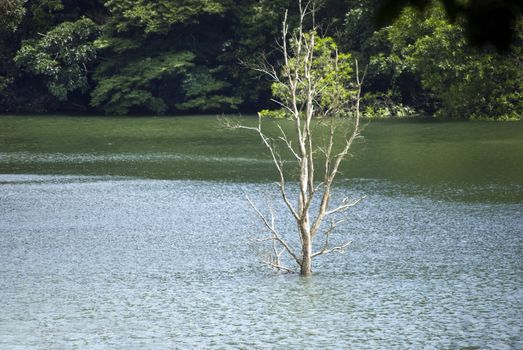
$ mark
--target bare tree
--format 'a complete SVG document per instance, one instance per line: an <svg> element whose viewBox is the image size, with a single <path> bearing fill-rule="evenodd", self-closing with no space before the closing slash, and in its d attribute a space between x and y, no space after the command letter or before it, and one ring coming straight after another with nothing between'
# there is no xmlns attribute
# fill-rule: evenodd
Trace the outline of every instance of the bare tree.
<svg viewBox="0 0 523 350"><path fill-rule="evenodd" d="M351 56L339 54L334 43L319 36L314 25L314 2L310 0L306 2L299 0L299 21L296 29L290 32L286 11L283 23L281 40L278 45L284 62L280 68L267 63L254 68L273 80L273 91L278 91L273 101L278 104L292 122L294 131L290 133L279 126L280 137L272 138L262 128L262 118L259 114L258 125L254 127L235 125L231 127L257 131L264 146L268 149L278 174L278 186L282 201L297 225L300 247L294 248L276 226L274 210L269 206L269 215L264 214L248 197L248 201L271 236L261 240L271 242L272 254L266 261L270 266L283 271L294 271L282 263L282 255L286 254L298 265L301 276L309 276L312 271L312 259L327 253L344 251L349 245L350 241L337 245L331 245L331 234L342 221L336 214L344 212L359 202L362 198L351 201L347 197L334 206L331 202L334 181L339 171L340 165L347 157L354 142L360 135L360 112L361 90L365 73L360 73L358 62L354 61L352 86L347 86L347 59ZM278 149L283 146L294 158L299 179L296 197L287 189L286 163L281 157ZM322 143L314 134L318 123L322 123L323 130L328 129ZM323 242L313 252L313 242L318 235L323 237ZM305 31L306 21L312 21L312 30Z"/></svg>

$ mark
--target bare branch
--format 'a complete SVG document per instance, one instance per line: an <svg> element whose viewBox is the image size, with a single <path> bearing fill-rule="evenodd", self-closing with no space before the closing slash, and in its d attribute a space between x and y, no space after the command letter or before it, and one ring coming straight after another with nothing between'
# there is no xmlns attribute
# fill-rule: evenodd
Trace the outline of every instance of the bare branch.
<svg viewBox="0 0 523 350"><path fill-rule="evenodd" d="M330 225L330 226L324 233L324 242L322 248L318 251L312 254L312 257L318 256L324 254L331 252L333 248L330 248L330 237L332 233L339 224L345 221L346 220L341 220L337 221L331 220Z"/></svg>
<svg viewBox="0 0 523 350"><path fill-rule="evenodd" d="M346 158L353 143L359 136L360 110L361 93L364 76L360 77L359 69L357 60L355 59L357 87L356 114L354 126L350 137L346 138L345 145L343 149L338 154L334 156L334 160L332 164L332 167L326 168L324 183L324 190L319 210L311 230L311 234L314 235L317 231L325 217L329 204L332 184L338 172L339 167L342 161ZM331 129L331 137L328 145L332 145L334 141L333 136L333 129ZM326 161L326 165L331 165L330 160Z"/></svg>
<svg viewBox="0 0 523 350"><path fill-rule="evenodd" d="M336 252L343 253L352 243L352 241L349 241L341 245L333 247L329 249L322 250L312 254L312 257L314 257L325 254Z"/></svg>
<svg viewBox="0 0 523 350"><path fill-rule="evenodd" d="M294 157L298 160L300 160L300 158L292 146L292 141L289 140L286 134L280 125L278 125L278 127L282 135L280 138L283 142L284 141L288 149L290 150Z"/></svg>
<svg viewBox="0 0 523 350"><path fill-rule="evenodd" d="M329 215L336 213L345 211L350 208L356 205L357 204L367 196L363 196L352 202L348 203L348 198L344 198L339 206L331 210L326 211L325 214L326 216Z"/></svg>
<svg viewBox="0 0 523 350"><path fill-rule="evenodd" d="M280 235L275 228L273 224L274 223L271 219L272 223L271 225L267 219L254 204L250 199L249 197L246 197L248 201L251 206L255 211L265 226L273 235L274 239L278 241L285 249L295 260L298 264L300 264L300 260L289 245L287 243Z"/></svg>
<svg viewBox="0 0 523 350"><path fill-rule="evenodd" d="M297 273L292 269L281 265L269 260L263 260L263 264L264 263L275 269L287 272L288 273Z"/></svg>
<svg viewBox="0 0 523 350"><path fill-rule="evenodd" d="M241 129L253 131L257 132L266 148L268 149L275 167L276 167L279 178L278 186L283 200L289 210L295 219L298 220L299 216L297 212L291 203L287 195L286 190L286 184L285 177L283 169L283 162L281 158L272 143L270 138L264 134L261 128L261 116L259 113L258 120L258 127L252 127L241 125L238 123L234 123L229 120L224 120L224 122L229 128L234 129Z"/></svg>
<svg viewBox="0 0 523 350"><path fill-rule="evenodd" d="M292 114L293 112L293 111L289 106L282 102L278 100L271 98L271 101L277 104L281 107L286 110Z"/></svg>
<svg viewBox="0 0 523 350"><path fill-rule="evenodd" d="M342 220L336 221L331 220L330 226L324 233L324 242L322 248L318 251L312 254L312 257L314 257L325 254L335 252L343 252L351 244L351 240L341 245L336 246L332 247L330 245L330 237L332 233L339 224L346 220Z"/></svg>

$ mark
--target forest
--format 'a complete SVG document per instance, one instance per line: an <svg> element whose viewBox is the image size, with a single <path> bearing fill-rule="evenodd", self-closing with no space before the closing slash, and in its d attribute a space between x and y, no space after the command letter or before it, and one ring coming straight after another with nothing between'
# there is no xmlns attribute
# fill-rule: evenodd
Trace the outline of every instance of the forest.
<svg viewBox="0 0 523 350"><path fill-rule="evenodd" d="M216 113L247 113L276 108L271 102L271 82L248 66L262 60L278 65L279 59L276 43L285 11L289 8L289 22L297 21L296 0L169 0L154 1L138 0L3 0L0 9L0 114L60 113L71 114L142 115L178 115ZM407 6L388 25L376 26L376 16L383 0L324 0L314 19L337 50L354 58L367 68L362 101L365 117L384 118L414 116L435 116L442 119L519 120L523 114L523 21L520 16L513 29L513 37L506 49L500 50L492 45L471 45L467 33L466 18L449 15L442 3L434 2L421 11Z"/></svg>

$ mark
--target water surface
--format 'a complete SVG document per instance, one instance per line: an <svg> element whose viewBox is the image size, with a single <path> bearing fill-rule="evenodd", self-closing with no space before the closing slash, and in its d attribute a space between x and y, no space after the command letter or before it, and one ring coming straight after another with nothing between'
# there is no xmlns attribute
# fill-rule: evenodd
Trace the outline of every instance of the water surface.
<svg viewBox="0 0 523 350"><path fill-rule="evenodd" d="M253 136L216 131L215 119L0 118L0 210L0 349L49 349L82 348L94 349L223 348L481 349L523 349L523 245L521 127L517 124L488 124L378 123L367 126L366 139L339 181L338 193L356 198L364 194L368 197L348 214L348 224L337 233L337 242L353 241L348 253L316 259L315 274L311 279L275 274L259 263L266 249L250 239L264 234L253 212L248 207L244 196L249 195L263 208L266 202L277 203L269 161ZM294 238L295 229L286 216L279 216L277 226Z"/></svg>
<svg viewBox="0 0 523 350"><path fill-rule="evenodd" d="M226 130L218 118L212 117L156 118L34 117L5 117L0 117L0 173L105 175L127 176L162 179L186 179L230 181L264 182L276 179L269 156L254 132ZM453 185L462 186L514 185L523 186L523 123L472 123L462 122L446 123L424 122L379 122L365 125L363 132L364 138L355 145L351 161L342 166L342 178L366 178L391 180L398 183L405 182L428 186ZM269 121L263 125L269 134L278 136L276 123ZM248 125L257 122L254 118L244 117L240 122ZM284 128L291 129L288 124Z"/></svg>

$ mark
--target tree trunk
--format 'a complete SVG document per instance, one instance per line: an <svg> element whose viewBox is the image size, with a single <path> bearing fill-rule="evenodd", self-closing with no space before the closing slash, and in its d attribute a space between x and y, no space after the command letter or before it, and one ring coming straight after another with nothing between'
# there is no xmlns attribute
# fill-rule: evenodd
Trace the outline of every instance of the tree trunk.
<svg viewBox="0 0 523 350"><path fill-rule="evenodd" d="M311 265L312 261L312 246L311 237L309 232L304 232L302 235L303 240L302 247L302 254L300 270L300 276L310 276L312 273Z"/></svg>

